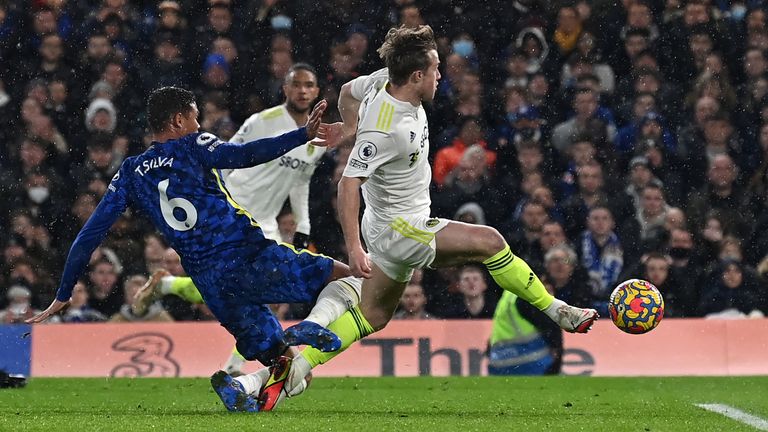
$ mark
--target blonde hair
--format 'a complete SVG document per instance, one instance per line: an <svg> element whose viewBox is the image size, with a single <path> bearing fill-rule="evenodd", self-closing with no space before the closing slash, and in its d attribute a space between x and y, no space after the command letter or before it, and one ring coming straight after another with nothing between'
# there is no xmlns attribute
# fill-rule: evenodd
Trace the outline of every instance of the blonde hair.
<svg viewBox="0 0 768 432"><path fill-rule="evenodd" d="M427 53L432 50L436 50L437 46L432 28L426 24L413 28L402 26L398 28L391 28L388 32L382 45L377 51L387 66L391 83L395 85L404 85L414 71L425 71L430 65Z"/></svg>

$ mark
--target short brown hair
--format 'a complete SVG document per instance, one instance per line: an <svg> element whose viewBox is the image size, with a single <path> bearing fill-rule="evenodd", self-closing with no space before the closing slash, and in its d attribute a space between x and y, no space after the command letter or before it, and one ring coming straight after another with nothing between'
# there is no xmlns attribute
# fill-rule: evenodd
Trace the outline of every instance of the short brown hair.
<svg viewBox="0 0 768 432"><path fill-rule="evenodd" d="M378 50L379 55L384 61L389 70L389 80L396 85L404 85L414 71L425 70L429 67L429 60L427 53L431 50L437 50L433 29L428 25L422 25L415 28L411 28L403 26L389 30L382 45Z"/></svg>

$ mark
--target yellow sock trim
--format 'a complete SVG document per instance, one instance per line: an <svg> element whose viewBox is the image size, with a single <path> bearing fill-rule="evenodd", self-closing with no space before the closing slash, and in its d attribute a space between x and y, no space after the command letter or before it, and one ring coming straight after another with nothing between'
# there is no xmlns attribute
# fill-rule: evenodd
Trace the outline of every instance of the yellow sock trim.
<svg viewBox="0 0 768 432"><path fill-rule="evenodd" d="M191 278L187 277L177 277L172 281L169 292L193 304L202 304L203 302L202 296L194 284Z"/></svg>
<svg viewBox="0 0 768 432"><path fill-rule="evenodd" d="M526 262L512 253L508 245L505 245L504 249L482 263L486 266L494 280L504 289L517 295L532 304L540 310L544 310L554 301L554 297L546 291L546 289L539 279L534 273Z"/></svg>
<svg viewBox="0 0 768 432"><path fill-rule="evenodd" d="M355 342L374 332L372 327L365 318L358 307L356 306L350 309L327 327L336 334L342 341L342 347L338 350L334 352L322 352L312 347L308 347L301 352L303 356L313 368L318 365L326 363L345 350Z"/></svg>

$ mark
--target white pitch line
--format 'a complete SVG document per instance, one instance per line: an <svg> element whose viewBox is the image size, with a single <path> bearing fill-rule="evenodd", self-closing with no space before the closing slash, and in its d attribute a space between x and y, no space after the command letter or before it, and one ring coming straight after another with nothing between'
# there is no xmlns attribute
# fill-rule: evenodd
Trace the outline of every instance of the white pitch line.
<svg viewBox="0 0 768 432"><path fill-rule="evenodd" d="M768 420L750 414L725 404L694 404L697 406L706 410L720 414L753 427L762 431L768 431Z"/></svg>

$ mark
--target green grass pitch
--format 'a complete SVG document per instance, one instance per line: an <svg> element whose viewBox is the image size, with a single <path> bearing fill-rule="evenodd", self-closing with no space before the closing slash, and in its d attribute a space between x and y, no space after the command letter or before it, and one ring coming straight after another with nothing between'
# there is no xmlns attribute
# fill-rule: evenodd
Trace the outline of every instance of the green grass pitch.
<svg viewBox="0 0 768 432"><path fill-rule="evenodd" d="M0 431L256 431L420 431L697 431L755 431L747 425L695 407L693 403L723 403L768 420L768 377L601 378L562 377L469 378L375 378L315 379L307 393L282 404L275 412L254 414L227 413L205 379L55 379L33 378L25 389L0 389Z"/></svg>

